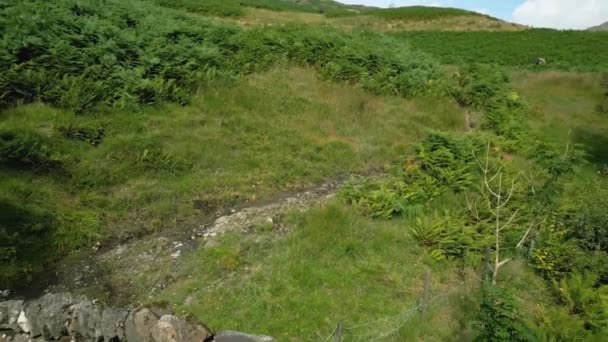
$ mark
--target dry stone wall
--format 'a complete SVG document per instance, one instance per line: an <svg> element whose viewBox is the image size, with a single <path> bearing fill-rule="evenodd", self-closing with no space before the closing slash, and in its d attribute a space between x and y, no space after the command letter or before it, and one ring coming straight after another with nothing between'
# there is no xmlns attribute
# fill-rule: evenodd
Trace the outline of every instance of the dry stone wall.
<svg viewBox="0 0 608 342"><path fill-rule="evenodd" d="M131 310L108 308L82 297L77 298L68 293L58 293L56 294L47 294L37 299L25 301L21 300L9 300L0 302L0 342L45 341L69 341L120 342L124 341L135 342L170 342L187 341L210 342L277 342L273 338L265 336L257 336L228 331L215 334L207 327L193 319L176 317L169 308L157 306L140 308Z"/></svg>

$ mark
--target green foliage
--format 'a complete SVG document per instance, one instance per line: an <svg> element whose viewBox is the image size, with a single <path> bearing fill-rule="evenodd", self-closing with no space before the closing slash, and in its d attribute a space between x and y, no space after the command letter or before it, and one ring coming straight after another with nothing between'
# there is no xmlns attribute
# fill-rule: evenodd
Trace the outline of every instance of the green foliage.
<svg viewBox="0 0 608 342"><path fill-rule="evenodd" d="M492 66L477 64L471 64L464 67L454 75L455 86L448 90L460 105L480 109L490 108L495 105L499 98L505 95L510 81L508 76L502 69Z"/></svg>
<svg viewBox="0 0 608 342"><path fill-rule="evenodd" d="M540 272L547 277L560 279L570 273L574 268L574 264L576 257L580 255L573 240L568 242L565 237L568 231L562 228L554 226L550 226L541 232L539 247L534 249L531 260L534 267Z"/></svg>
<svg viewBox="0 0 608 342"><path fill-rule="evenodd" d="M532 335L526 323L526 319L523 315L514 298L512 293L507 289L499 287L487 285L483 287L481 306L475 323L478 330L477 341L529 341Z"/></svg>
<svg viewBox="0 0 608 342"><path fill-rule="evenodd" d="M438 68L432 59L388 37L381 35L346 33L326 28L292 27L263 29L246 31L178 11L169 11L149 2L134 1L130 2L91 0L82 1L66 0L51 2L31 0L24 2L13 1L0 10L3 26L14 28L4 32L0 43L0 64L5 71L0 76L0 107L37 100L81 112L85 111L98 104L122 108L168 101L184 104L188 103L192 92L214 79L231 79L237 75L266 68L285 58L304 65L318 67L324 76L332 80L359 84L373 93L412 96L428 89L430 81L439 77ZM170 2L179 8L184 4ZM211 7L214 3L200 2Z"/></svg>
<svg viewBox="0 0 608 342"><path fill-rule="evenodd" d="M603 77L602 78L602 85L605 91L604 97L603 101L599 104L598 104L596 109L598 113L605 116L608 115L608 73L604 73Z"/></svg>
<svg viewBox="0 0 608 342"><path fill-rule="evenodd" d="M437 260L442 260L448 258L463 258L468 250L474 244L473 239L474 235L469 227L466 226L462 219L451 213L447 212L442 215L434 214L416 218L415 224L410 231L411 236L421 245L430 249L430 255Z"/></svg>
<svg viewBox="0 0 608 342"><path fill-rule="evenodd" d="M43 171L57 169L61 167L64 158L56 141L50 137L45 136L35 131L23 129L17 130L12 130L2 129L0 132L0 164L18 168L23 168L35 171Z"/></svg>
<svg viewBox="0 0 608 342"><path fill-rule="evenodd" d="M76 211L63 212L59 213L56 218L56 223L53 228L51 241L55 250L58 255L67 254L76 251L85 246L89 246L94 242L100 240L102 236L100 232L101 225L101 221L98 214L91 210L74 210Z"/></svg>
<svg viewBox="0 0 608 342"><path fill-rule="evenodd" d="M468 137L457 137L457 135L438 132L431 132L427 138L416 146L416 165L425 173L429 175L434 179L442 186L446 187L453 191L464 191L468 189L473 181L471 164L473 160L473 152L478 150L479 146L475 146L475 143Z"/></svg>
<svg viewBox="0 0 608 342"><path fill-rule="evenodd" d="M604 43L608 37L608 32L570 31L560 31L544 29L531 29L517 32L484 32L416 31L396 33L398 37L409 42L415 48L420 49L440 59L442 63L453 65L464 65L472 63L484 63L512 67L536 69L552 69L586 71L591 72L608 70L608 62L603 56L608 55L608 45ZM536 66L537 58L546 58L547 65Z"/></svg>
<svg viewBox="0 0 608 342"><path fill-rule="evenodd" d="M601 251L608 252L608 201L598 200L600 198L608 198L608 180L604 177L598 177L591 180L582 179L576 182L576 187L571 186L567 189L566 194L563 198L560 209L563 214L562 218L565 225L569 226L570 232L569 237L575 239L580 247L588 252Z"/></svg>
<svg viewBox="0 0 608 342"><path fill-rule="evenodd" d="M105 135L105 130L101 127L93 127L85 125L80 125L73 123L68 123L67 125L58 127L58 131L67 139L85 142L93 146L101 144Z"/></svg>
<svg viewBox="0 0 608 342"><path fill-rule="evenodd" d="M554 282L554 288L558 296L559 302L568 309L571 315L575 315L583 319L585 328L596 332L607 326L608 322L608 286L604 286L596 287L598 278L590 274L583 275L579 273L575 273L566 278Z"/></svg>
<svg viewBox="0 0 608 342"><path fill-rule="evenodd" d="M241 16L245 13L239 5L239 1L233 0L152 0L157 4L161 6L176 9L213 16L228 17L236 17Z"/></svg>
<svg viewBox="0 0 608 342"><path fill-rule="evenodd" d="M39 207L34 203L22 205L3 194L0 198L0 274L0 287L5 288L9 287L15 282L25 280L34 273L40 271L41 265L39 259L43 259L48 256L49 248L48 244L49 236L54 224L54 218L52 213Z"/></svg>
<svg viewBox="0 0 608 342"><path fill-rule="evenodd" d="M537 332L538 340L545 341L584 341L595 340L591 331L585 329L585 321L571 314L566 308L560 307L550 307L552 308L545 309L539 319L540 325ZM598 334L598 336L603 336L602 334Z"/></svg>
<svg viewBox="0 0 608 342"><path fill-rule="evenodd" d="M466 138L460 138L450 134L435 132L430 132L429 137L418 145L414 156L389 168L390 176L379 180L373 181L368 179L354 180L344 186L340 192L340 197L346 202L356 206L362 213L374 217L390 218L417 212L420 206L428 203L447 191L462 191L468 188L472 182L472 177L469 166L472 160L472 150Z"/></svg>
<svg viewBox="0 0 608 342"><path fill-rule="evenodd" d="M78 2L69 0L52 2L40 1L11 2L0 10L3 25L13 29L4 31L0 43L2 54L0 61L4 70L0 83L2 96L0 105L4 107L20 100L31 101L39 99L45 102L82 112L99 102L122 107L140 103L155 103L163 100L186 103L190 93L201 82L217 74L223 62L217 42L222 37L226 38L235 33L232 29L197 18L191 18L142 2L127 2L91 0Z"/></svg>
<svg viewBox="0 0 608 342"><path fill-rule="evenodd" d="M367 179L352 182L345 185L340 193L342 199L360 209L362 213L376 217L389 218L408 214L414 208L418 208L427 204L438 196L447 192L463 192L470 188L475 177L473 151L479 151L484 144L480 140L476 140L469 136L458 136L453 134L431 131L426 139L416 145L415 154L388 168L389 176L383 179L374 181Z"/></svg>
<svg viewBox="0 0 608 342"><path fill-rule="evenodd" d="M253 71L262 69L275 64L279 60L291 60L303 65L316 67L325 79L353 84L361 84L363 88L375 94L385 94L409 97L425 92L431 88L429 81L440 77L440 71L432 59L384 35L368 33L351 33L347 34L328 28L297 26L287 26L289 27L260 29L244 32L232 48L236 50L233 65L243 71Z"/></svg>

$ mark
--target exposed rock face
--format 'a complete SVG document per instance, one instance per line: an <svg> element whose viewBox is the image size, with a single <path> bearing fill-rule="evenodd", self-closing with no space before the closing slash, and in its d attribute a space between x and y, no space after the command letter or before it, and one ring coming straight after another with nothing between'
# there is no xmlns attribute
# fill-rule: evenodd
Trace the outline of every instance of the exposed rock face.
<svg viewBox="0 0 608 342"><path fill-rule="evenodd" d="M202 324L191 319L183 319L173 315L170 309L162 307L146 307L135 310L126 310L107 308L85 298L75 298L69 293L47 294L37 299L28 301L12 300L0 302L0 342L41 341L94 341L119 342L123 341L136 342L178 342L185 341L210 342L214 341L233 342L277 342L272 338L265 336L256 336L233 332L225 332L214 336L212 332Z"/></svg>
<svg viewBox="0 0 608 342"><path fill-rule="evenodd" d="M588 30L593 31L608 31L608 22L606 22L600 25L589 28Z"/></svg>

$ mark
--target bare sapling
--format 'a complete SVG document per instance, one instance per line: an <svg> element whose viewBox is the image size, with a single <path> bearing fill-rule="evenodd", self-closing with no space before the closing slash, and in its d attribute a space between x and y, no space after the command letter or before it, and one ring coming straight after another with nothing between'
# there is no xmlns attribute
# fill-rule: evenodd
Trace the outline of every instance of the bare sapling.
<svg viewBox="0 0 608 342"><path fill-rule="evenodd" d="M481 193L486 201L488 208L493 217L494 225L494 263L492 267L492 284L496 285L498 275L501 267L511 260L509 258L501 259L501 232L510 226L517 216L519 209L515 210L511 215L505 215L505 208L511 199L515 188L515 179L512 179L509 186L505 187L503 180L502 165L497 167L490 165L490 144L489 142L486 151L485 161L480 161L473 151L473 154L479 166L482 173L483 179L482 189Z"/></svg>

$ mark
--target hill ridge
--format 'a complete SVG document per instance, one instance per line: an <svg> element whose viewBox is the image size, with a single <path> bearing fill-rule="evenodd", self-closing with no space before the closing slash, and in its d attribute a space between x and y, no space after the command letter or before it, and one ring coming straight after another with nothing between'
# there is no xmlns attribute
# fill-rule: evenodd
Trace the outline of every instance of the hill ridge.
<svg viewBox="0 0 608 342"><path fill-rule="evenodd" d="M590 29L587 30L592 31L608 31L608 21L607 21L602 24L588 28Z"/></svg>

